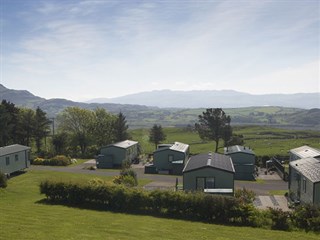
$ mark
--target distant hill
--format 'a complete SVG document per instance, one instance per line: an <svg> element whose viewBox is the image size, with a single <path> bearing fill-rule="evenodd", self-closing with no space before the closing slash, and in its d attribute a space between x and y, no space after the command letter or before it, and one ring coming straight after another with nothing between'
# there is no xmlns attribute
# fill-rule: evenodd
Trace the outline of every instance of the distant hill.
<svg viewBox="0 0 320 240"><path fill-rule="evenodd" d="M127 95L125 96L113 98L101 98L93 99L87 102L106 103L133 104L153 106L164 108L206 108L211 107L234 108L256 106L277 106L309 109L314 108L320 108L320 93L308 93L286 94L272 94L256 95L230 90L223 90L219 91L215 90L180 91L162 90L157 90L155 91L145 92Z"/></svg>
<svg viewBox="0 0 320 240"><path fill-rule="evenodd" d="M172 126L193 126L198 119L198 115L205 111L205 108L166 108L152 107L141 105L106 103L87 103L75 102L64 99L46 99L38 97L27 91L23 90L18 90L8 89L0 84L0 100L5 99L15 104L19 107L25 107L35 109L39 107L46 112L48 117L54 117L66 108L74 106L86 109L105 108L108 112L117 114L121 111L126 117L130 128L141 128L150 127L154 124L160 124L165 127ZM271 106L243 107L241 108L227 108L216 104L211 106L208 103L208 107L223 107L226 113L231 116L233 125L266 125L291 128L298 128L319 129L320 108L306 109ZM231 91L218 91L222 96L238 94L239 98L242 93L238 93ZM204 91L202 98L206 100L210 101L210 97ZM161 100L168 101L164 96ZM251 105L258 104L253 101Z"/></svg>
<svg viewBox="0 0 320 240"><path fill-rule="evenodd" d="M54 117L65 108L74 106L86 109L94 109L98 107L103 108L107 110L112 113L118 113L121 111L124 113L133 111L140 111L154 109L149 107L141 105L125 104L103 103L105 104L92 103L88 103L76 102L64 99L46 99L36 96L29 92L25 90L17 90L9 89L0 84L0 101L4 99L11 102L20 107L25 107L35 109L39 107L47 113L49 117Z"/></svg>

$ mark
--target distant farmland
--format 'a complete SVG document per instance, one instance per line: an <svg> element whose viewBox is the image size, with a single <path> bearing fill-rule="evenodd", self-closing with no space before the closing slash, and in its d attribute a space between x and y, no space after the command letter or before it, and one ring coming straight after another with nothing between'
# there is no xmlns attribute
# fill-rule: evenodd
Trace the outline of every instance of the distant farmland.
<svg viewBox="0 0 320 240"><path fill-rule="evenodd" d="M305 145L309 145L316 148L320 148L320 131L302 130L292 130L275 128L263 126L236 126L233 131L237 134L242 134L244 137L245 145L253 149L257 156L261 156L265 155L272 156L276 155L287 156L290 149ZM214 142L210 141L204 142L199 137L198 133L188 128L164 128L165 133L167 136L166 142L171 143L175 141L179 141L190 145L191 154L197 154L203 152L214 151ZM153 153L155 146L149 142L149 129L135 129L130 131L133 140L139 141L145 153ZM223 152L223 148L222 144L219 152Z"/></svg>

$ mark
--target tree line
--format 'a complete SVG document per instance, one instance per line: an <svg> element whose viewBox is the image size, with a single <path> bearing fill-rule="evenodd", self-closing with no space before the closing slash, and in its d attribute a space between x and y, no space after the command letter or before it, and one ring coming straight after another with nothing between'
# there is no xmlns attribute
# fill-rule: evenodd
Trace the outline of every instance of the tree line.
<svg viewBox="0 0 320 240"><path fill-rule="evenodd" d="M53 122L39 106L36 110L25 108L19 108L6 100L2 100L0 107L0 146L6 146L12 144L20 144L35 147L37 155L56 154L63 154L83 157L96 154L97 150L101 147L116 142L126 140L129 136L128 131L128 127L125 116L121 112L117 115L109 114L105 109L99 108L92 110L82 109L78 107L69 107L65 109L57 116L56 121L57 129L54 134L50 129L54 127ZM47 139L51 140L48 142L49 148L47 146Z"/></svg>
<svg viewBox="0 0 320 240"><path fill-rule="evenodd" d="M39 107L35 110L24 108L19 108L6 100L2 100L0 107L0 146L4 146L16 143L33 147L35 145L37 155L43 157L47 154L60 154L71 155L75 157L91 157L96 154L100 147L116 142L122 141L129 138L128 129L126 118L121 112L117 115L112 114L101 108L97 108L93 110L84 109L77 107L69 107L63 110L57 117L55 122L58 126L55 134L53 130L54 126L52 119L48 118L45 112ZM198 121L195 125L194 129L198 132L201 139L206 140L213 140L216 144L215 152L218 151L220 140L227 146L238 144L243 144L242 136L233 134L231 123L231 118L220 108L210 108L198 116ZM161 126L156 124L150 129L149 136L149 141L155 144L156 149L158 144L165 140L166 137ZM47 139L51 140L47 145Z"/></svg>

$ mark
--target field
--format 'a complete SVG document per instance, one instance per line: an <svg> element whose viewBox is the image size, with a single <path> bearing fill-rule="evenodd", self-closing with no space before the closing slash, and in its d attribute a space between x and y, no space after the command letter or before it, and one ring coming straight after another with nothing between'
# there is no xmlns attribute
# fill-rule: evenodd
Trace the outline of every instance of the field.
<svg viewBox="0 0 320 240"><path fill-rule="evenodd" d="M309 145L316 148L320 148L320 131L302 130L293 130L274 128L263 126L236 126L234 129L234 133L243 135L244 139L245 145L253 149L256 155L259 156L267 155L271 157L275 155L288 156L288 151L293 148L299 147L303 145ZM193 131L189 128L163 128L167 138L165 142L171 143L177 141L189 144L191 153L196 154L215 150L214 149L214 142L210 141L204 142L200 139L197 132ZM140 143L144 152L147 153L152 153L156 147L149 142L149 129L136 129L130 131L132 138ZM222 143L221 141L221 147L218 152L223 152Z"/></svg>
<svg viewBox="0 0 320 240"><path fill-rule="evenodd" d="M67 173L44 171L30 171L26 173L15 177L9 180L9 186L5 189L0 189L0 239L50 239L111 239L185 239L236 239L240 240L261 239L319 239L318 235L312 233L272 231L268 230L254 228L225 226L186 221L152 217L148 216L133 215L92 210L81 209L58 205L51 205L40 203L44 196L39 194L39 184L41 180L48 178L78 180L85 181L93 177L92 175ZM111 180L111 177L104 177L105 180Z"/></svg>
<svg viewBox="0 0 320 240"><path fill-rule="evenodd" d="M230 115L232 124L237 125L266 125L287 128L299 128L315 130L315 129L319 129L320 125L318 120L320 115L320 109L311 109L309 110L305 109L291 108L272 106L264 106L260 107L229 108L223 109L227 115ZM146 128L151 127L154 123L160 124L164 127L178 127L190 125L193 126L198 120L198 115L202 114L205 110L204 108L190 109L186 109L170 108L166 109L162 108L136 109L132 108L123 111L131 128L137 129L140 128Z"/></svg>

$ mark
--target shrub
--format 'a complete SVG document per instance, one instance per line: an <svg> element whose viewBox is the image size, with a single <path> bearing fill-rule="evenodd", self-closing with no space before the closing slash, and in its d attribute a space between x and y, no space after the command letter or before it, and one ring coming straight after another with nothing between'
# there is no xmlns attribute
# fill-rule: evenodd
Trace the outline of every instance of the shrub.
<svg viewBox="0 0 320 240"><path fill-rule="evenodd" d="M117 176L113 179L113 183L118 184L122 184L126 186L127 187L132 187L136 186L136 181L132 176L128 175L119 175L121 176Z"/></svg>
<svg viewBox="0 0 320 240"><path fill-rule="evenodd" d="M272 221L272 225L271 227L272 229L281 230L289 230L290 228L290 213L288 212L286 212L280 209L277 209L269 208L269 210L271 217Z"/></svg>
<svg viewBox="0 0 320 240"><path fill-rule="evenodd" d="M48 165L55 166L66 166L71 164L72 163L70 158L67 157L63 155L58 155L54 157L50 159L50 160L48 164Z"/></svg>
<svg viewBox="0 0 320 240"><path fill-rule="evenodd" d="M0 172L0 188L6 188L7 186L7 177L4 173Z"/></svg>
<svg viewBox="0 0 320 240"><path fill-rule="evenodd" d="M251 190L249 190L245 188L241 189L237 189L235 192L235 197L241 201L243 203L248 204L252 204L255 199L255 193Z"/></svg>
<svg viewBox="0 0 320 240"><path fill-rule="evenodd" d="M35 158L32 162L33 165L44 165L44 159L40 157L36 157L38 158Z"/></svg>
<svg viewBox="0 0 320 240"><path fill-rule="evenodd" d="M94 179L90 179L88 182L89 185L92 186L100 186L105 184L107 183L103 180L99 178L92 178Z"/></svg>
<svg viewBox="0 0 320 240"><path fill-rule="evenodd" d="M135 171L131 168L123 168L120 172L120 176L116 176L113 180L113 183L118 184L122 184L128 187L130 187L137 186L138 184L137 175Z"/></svg>
<svg viewBox="0 0 320 240"><path fill-rule="evenodd" d="M131 168L124 168L126 169L122 169L120 172L120 176L129 176L133 178L134 180L134 186L137 186L138 185L138 181L136 172Z"/></svg>
<svg viewBox="0 0 320 240"><path fill-rule="evenodd" d="M305 205L302 205L296 208L296 209L293 214L293 220L296 226L300 228L304 229L307 231L320 231L320 207L315 205L307 204Z"/></svg>

